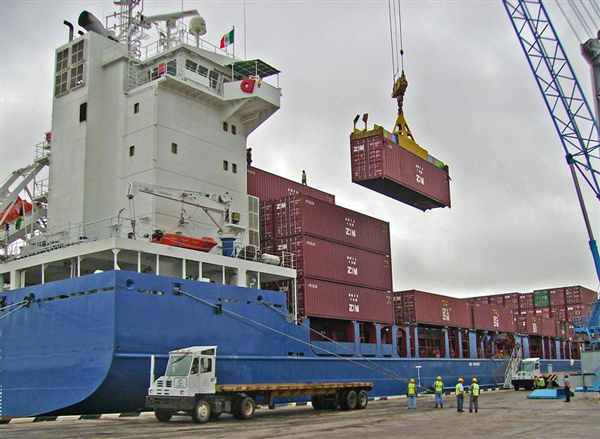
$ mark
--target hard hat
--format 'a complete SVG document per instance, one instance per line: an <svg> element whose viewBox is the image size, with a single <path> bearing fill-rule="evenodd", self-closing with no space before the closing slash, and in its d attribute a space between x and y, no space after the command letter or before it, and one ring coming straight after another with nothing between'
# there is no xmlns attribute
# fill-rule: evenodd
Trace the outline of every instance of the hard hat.
<svg viewBox="0 0 600 439"><path fill-rule="evenodd" d="M458 381L459 382L464 382L463 378L459 378Z"/></svg>
<svg viewBox="0 0 600 439"><path fill-rule="evenodd" d="M443 377L439 376L438 375L437 380L442 380L442 378Z"/></svg>
<svg viewBox="0 0 600 439"><path fill-rule="evenodd" d="M415 379L411 379L410 382L413 383L415 382Z"/></svg>
<svg viewBox="0 0 600 439"><path fill-rule="evenodd" d="M476 383L478 381L477 378L473 378L472 381Z"/></svg>

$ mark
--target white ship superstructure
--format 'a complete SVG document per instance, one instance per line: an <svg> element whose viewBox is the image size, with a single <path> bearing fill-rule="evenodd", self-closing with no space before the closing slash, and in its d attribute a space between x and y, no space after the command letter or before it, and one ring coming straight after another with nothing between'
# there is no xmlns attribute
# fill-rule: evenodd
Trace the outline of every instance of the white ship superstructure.
<svg viewBox="0 0 600 439"><path fill-rule="evenodd" d="M89 31L75 38L71 27L69 41L56 50L52 124L51 133L39 147L39 156L31 167L16 172L2 185L1 211L13 208L18 196L30 186L38 187L39 174L49 164L49 178L42 195L31 196L34 210L25 216L22 228L9 227L2 236L4 262L0 266L0 288L11 289L113 269L120 269L258 288L262 282L295 277L291 262L261 257L259 250L258 199L247 195L247 168L246 143L248 135L279 109L281 92L278 83L279 71L260 60L243 61L199 38L205 33L205 23L195 10L149 17L142 14L139 2L118 2L122 12L110 16L117 24L105 27L87 11L81 14L78 24ZM209 252L157 243L163 234L188 239L214 238L219 244ZM154 42L144 45L152 30L157 35ZM277 77L275 85L264 80L271 76ZM138 190L131 196L131 184ZM183 20L189 18L189 31Z"/></svg>

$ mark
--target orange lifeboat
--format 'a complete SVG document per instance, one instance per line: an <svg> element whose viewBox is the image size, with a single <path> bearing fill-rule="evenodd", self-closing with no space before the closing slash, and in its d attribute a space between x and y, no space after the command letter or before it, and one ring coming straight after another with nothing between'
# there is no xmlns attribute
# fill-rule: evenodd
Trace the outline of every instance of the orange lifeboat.
<svg viewBox="0 0 600 439"><path fill-rule="evenodd" d="M8 223L12 223L18 219L20 209L23 208L23 213L26 214L30 213L32 210L32 204L28 202L23 200L19 196L11 208L8 214L4 220L0 225L0 227ZM8 209L8 208L0 213L0 221L4 216Z"/></svg>
<svg viewBox="0 0 600 439"><path fill-rule="evenodd" d="M159 243L165 245L180 247L199 251L208 252L217 244L216 240L210 237L194 238L177 234L165 233L161 230L156 230L152 235L151 242Z"/></svg>

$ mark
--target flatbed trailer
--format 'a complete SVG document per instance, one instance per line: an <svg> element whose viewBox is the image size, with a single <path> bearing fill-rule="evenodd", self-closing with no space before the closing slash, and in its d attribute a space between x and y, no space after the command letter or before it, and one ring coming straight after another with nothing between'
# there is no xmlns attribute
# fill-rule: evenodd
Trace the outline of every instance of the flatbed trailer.
<svg viewBox="0 0 600 439"><path fill-rule="evenodd" d="M250 419L254 416L257 397L271 408L275 408L275 398L287 398L310 397L314 409L349 410L366 408L368 403L368 393L373 387L372 382L333 382L236 384L216 385L216 347L212 347L192 347L171 352L166 374L152 383L146 401L146 407L154 409L157 420L161 422L168 422L175 413L182 411L190 415L195 422L202 423L218 418L222 413L231 413L236 419L245 420Z"/></svg>

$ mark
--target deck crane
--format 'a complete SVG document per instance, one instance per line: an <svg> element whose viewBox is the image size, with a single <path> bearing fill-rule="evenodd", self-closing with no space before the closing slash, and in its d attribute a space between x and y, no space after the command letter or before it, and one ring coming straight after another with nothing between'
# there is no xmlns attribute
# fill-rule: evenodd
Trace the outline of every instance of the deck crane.
<svg viewBox="0 0 600 439"><path fill-rule="evenodd" d="M563 146L576 190L589 238L589 243L597 275L600 281L600 258L579 182L580 177L591 189L600 202L600 133L599 129L600 101L595 102L597 113L596 117L587 102L570 63L548 15L542 0L503 0L504 5L552 119ZM600 347L600 299L590 307L590 314L575 321L575 333L587 333L594 348ZM600 39L592 38L583 45L584 54L592 66L595 87L596 99L599 100L600 72Z"/></svg>

